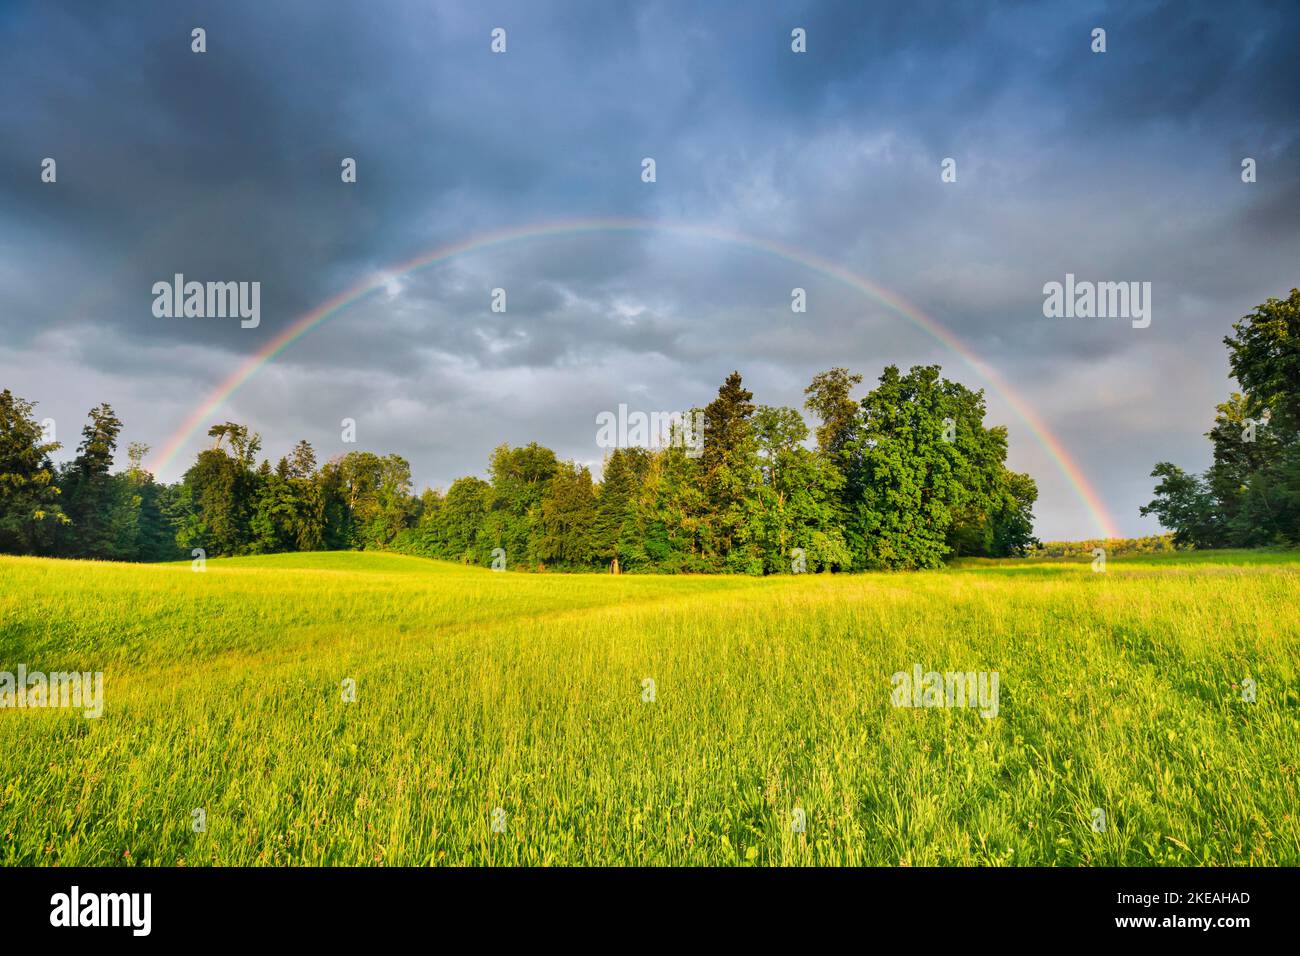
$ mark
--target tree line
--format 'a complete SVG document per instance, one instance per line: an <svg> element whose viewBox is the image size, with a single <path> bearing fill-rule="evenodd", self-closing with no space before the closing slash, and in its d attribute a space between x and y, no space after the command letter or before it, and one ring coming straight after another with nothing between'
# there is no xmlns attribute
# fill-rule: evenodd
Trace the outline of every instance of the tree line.
<svg viewBox="0 0 1300 956"><path fill-rule="evenodd" d="M1158 462L1151 475L1159 479L1153 501L1141 509L1142 514L1154 514L1180 545L1200 548L1245 547L1300 544L1300 290L1292 289L1287 299L1271 298L1234 324L1232 334L1225 337L1231 374L1242 389L1217 406L1213 427L1206 435L1213 445L1212 465L1202 475L1190 474L1171 462Z"/></svg>
<svg viewBox="0 0 1300 956"><path fill-rule="evenodd" d="M738 372L729 375L710 404L691 415L703 423L703 446L620 447L606 455L599 482L580 462L566 461L537 443L494 450L485 477L460 477L446 489L413 494L410 466L400 455L353 451L319 464L311 444L302 440L273 466L262 454L260 435L229 421L208 430L213 440L176 484L159 483L142 465L148 447L130 444L125 470L112 471L122 424L108 404L92 408L74 459L56 468L49 456L61 446L45 440L32 402L0 392L0 552L135 561L186 559L199 547L209 556L343 549L390 549L467 563L528 569L767 573L798 571L933 568L958 555L1017 556L1033 546L1032 509L1038 493L1033 478L1006 469L1006 428L986 425L984 394L943 378L939 366L918 366L905 373L890 365L862 400L851 397L862 376L837 367L816 375L806 390L805 409L818 419L812 434L799 409L755 405Z"/></svg>

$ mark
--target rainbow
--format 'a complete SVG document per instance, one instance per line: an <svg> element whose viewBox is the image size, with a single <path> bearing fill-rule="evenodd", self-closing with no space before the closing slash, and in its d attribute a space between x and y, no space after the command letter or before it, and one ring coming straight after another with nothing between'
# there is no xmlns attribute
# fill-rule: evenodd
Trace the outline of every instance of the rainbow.
<svg viewBox="0 0 1300 956"><path fill-rule="evenodd" d="M583 233L635 232L655 231L716 240L762 252L799 265L844 283L901 315L959 355L1014 410L1059 469L1086 508L1103 537L1120 537L1116 524L1080 467L1023 398L993 369L951 331L901 297L828 260L784 244L706 225L627 218L601 218L545 222L480 234L464 240L437 247L353 285L291 323L245 361L187 416L150 464L153 471L163 470L201 427L213 420L222 406L263 367L308 332L397 277L470 253L509 243Z"/></svg>

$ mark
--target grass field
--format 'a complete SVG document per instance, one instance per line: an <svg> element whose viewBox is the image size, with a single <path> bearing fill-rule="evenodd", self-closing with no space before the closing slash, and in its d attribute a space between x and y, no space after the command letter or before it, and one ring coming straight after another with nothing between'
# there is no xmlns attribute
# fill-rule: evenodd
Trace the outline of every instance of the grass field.
<svg viewBox="0 0 1300 956"><path fill-rule="evenodd" d="M1254 553L1112 559L1103 575L1084 562L966 562L940 573L775 578L590 576L495 573L394 555L335 553L210 561L201 575L187 565L137 566L0 557L0 670L103 671L105 709L97 720L69 710L0 709L0 864L82 865L349 864L794 864L1300 864L1300 696L1300 555ZM892 707L891 674L923 669L999 672L999 713L988 720L972 709ZM1244 678L1257 684L1256 702L1243 701ZM356 702L342 699L347 678L356 681ZM1107 816L1103 833L1092 828L1095 807ZM794 810L804 811L805 832L793 832ZM206 831L191 826L202 808Z"/></svg>

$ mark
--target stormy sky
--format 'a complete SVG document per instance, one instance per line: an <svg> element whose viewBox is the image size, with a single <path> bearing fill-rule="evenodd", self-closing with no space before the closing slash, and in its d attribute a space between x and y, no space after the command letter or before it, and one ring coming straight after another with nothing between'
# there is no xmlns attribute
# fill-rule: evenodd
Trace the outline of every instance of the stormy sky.
<svg viewBox="0 0 1300 956"><path fill-rule="evenodd" d="M876 299L793 260L679 229L544 235L481 247L404 276L393 267L446 244L558 220L628 217L741 233L830 261L916 304L996 369L1074 458L1126 535L1156 531L1136 510L1149 499L1156 460L1204 468L1214 407L1232 390L1222 338L1255 305L1300 283L1300 14L1292 3L977 4L561 2L246 2L8 3L0 11L0 385L40 403L70 455L89 407L107 400L126 423L122 439L161 447L212 389L299 317L367 279L379 287L287 348L214 414L259 430L272 462L305 436L324 458L357 448L405 455L419 488L482 472L493 445L540 440L565 457L598 464L595 415L613 409L671 410L706 404L728 371L739 368L758 403L799 406L815 372L843 364L873 382L885 365L941 364L949 377L986 389L991 421L1009 426L1011 466L1039 480L1038 535L1048 539L1095 536L1100 528L1024 421L957 352ZM193 280L261 282L261 325L243 330L237 319L155 317L151 287L178 272ZM1124 319L1045 318L1043 286L1070 273L1083 280L1151 282L1152 324L1140 330ZM173 481L206 439L199 435L159 475ZM791 288L807 289L808 312L791 313ZM358 444L340 442L342 418L356 419ZM341 182L341 158L357 159L358 182ZM207 53L191 52L193 28L206 29ZM791 52L793 28L806 29L807 53ZM56 159L57 182L41 182L43 158ZM1256 160L1257 182L1242 183L1242 158ZM507 312L490 310L495 287L507 289ZM657 182L642 182L642 158L655 158ZM506 29L506 53L489 49L495 27ZM941 182L941 161L956 159L956 182ZM1091 51L1095 27L1106 29L1106 53Z"/></svg>

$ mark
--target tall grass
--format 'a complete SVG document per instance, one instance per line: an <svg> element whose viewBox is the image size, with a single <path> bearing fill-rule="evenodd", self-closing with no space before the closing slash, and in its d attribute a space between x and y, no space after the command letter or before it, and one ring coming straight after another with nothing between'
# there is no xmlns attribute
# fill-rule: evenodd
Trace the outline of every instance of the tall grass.
<svg viewBox="0 0 1300 956"><path fill-rule="evenodd" d="M1104 575L1079 562L973 563L942 573L766 578L500 574L394 555L316 554L209 561L206 569L0 558L0 669L104 671L106 710L99 720L60 710L0 710L0 863L61 865L358 864L364 865L787 864L1300 864L1300 708L1295 664L1300 657L1300 559L1292 555L1111 560ZM919 662L926 670L998 671L1000 712L892 707L890 676ZM1257 684L1257 702L1242 700L1244 678ZM356 681L357 701L343 701L342 681ZM805 833L791 827L795 808L805 813ZM495 809L504 809L504 833L492 830ZM194 831L194 809L204 810L206 831ZM1094 809L1105 811L1104 832L1093 830Z"/></svg>

